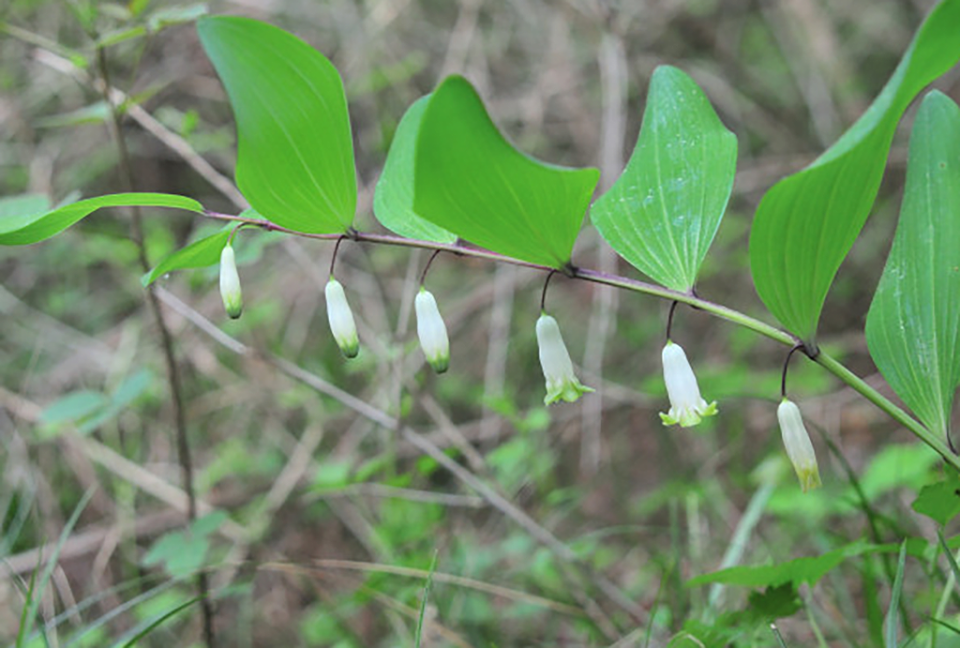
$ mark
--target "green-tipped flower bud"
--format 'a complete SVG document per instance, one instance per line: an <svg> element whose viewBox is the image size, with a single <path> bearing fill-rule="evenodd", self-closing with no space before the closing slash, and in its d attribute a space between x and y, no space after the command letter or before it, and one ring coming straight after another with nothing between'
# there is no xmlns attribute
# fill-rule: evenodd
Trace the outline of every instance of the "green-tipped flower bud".
<svg viewBox="0 0 960 648"><path fill-rule="evenodd" d="M348 358L354 358L359 352L359 340L353 315L346 298L342 285L335 279L331 277L325 288L325 297L329 324L333 335L343 355Z"/></svg>
<svg viewBox="0 0 960 648"><path fill-rule="evenodd" d="M539 356L546 383L547 392L543 403L548 405L561 400L568 402L575 402L582 394L595 391L581 384L575 375L572 363L561 334L557 321L551 316L542 313L536 324L536 331L539 349Z"/></svg>
<svg viewBox="0 0 960 648"><path fill-rule="evenodd" d="M224 307L229 317L235 319L240 317L243 307L242 295L240 281L235 259L235 254L231 245L227 244L221 252L220 267L220 290Z"/></svg>
<svg viewBox="0 0 960 648"><path fill-rule="evenodd" d="M784 398L778 408L777 414L783 441L789 458L800 481L801 487L804 492L821 486L818 465L813 446L804 425L801 413L797 405L788 399Z"/></svg>
<svg viewBox="0 0 960 648"><path fill-rule="evenodd" d="M449 342L446 328L435 299L431 292L421 288L415 299L415 309L417 321L417 330L422 350L427 361L438 374L447 371L449 364Z"/></svg>
<svg viewBox="0 0 960 648"><path fill-rule="evenodd" d="M674 425L679 423L683 427L689 427L700 423L703 417L715 415L718 411L715 401L708 404L701 396L697 380L683 349L669 339L662 352L662 359L665 382L671 407L668 413L659 413L664 425Z"/></svg>

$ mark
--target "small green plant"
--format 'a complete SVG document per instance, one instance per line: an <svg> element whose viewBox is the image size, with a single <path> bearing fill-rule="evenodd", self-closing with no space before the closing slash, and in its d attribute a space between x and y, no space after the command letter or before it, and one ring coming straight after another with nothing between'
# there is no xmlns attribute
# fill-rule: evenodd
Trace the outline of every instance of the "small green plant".
<svg viewBox="0 0 960 648"><path fill-rule="evenodd" d="M847 559L877 555L893 577L889 609L871 629L887 648L901 646L906 556L929 565L946 554L952 571L923 635L935 644L958 574L952 554L959 544L941 531L960 511L955 495L960 459L953 449L951 421L960 365L960 106L936 89L923 94L911 129L905 191L893 244L865 322L870 355L907 412L825 350L817 333L828 292L873 209L897 126L910 104L960 61L960 0L942 0L923 23L889 81L862 117L810 165L772 185L758 206L749 234L749 265L758 295L782 329L697 293L697 280L726 213L736 176L738 143L695 81L678 67L663 65L652 74L637 144L619 179L594 199L601 173L597 169L563 167L533 159L501 135L474 85L461 75L448 76L429 94L412 103L400 120L373 197L373 213L390 234L357 229L358 188L347 96L339 72L321 52L280 28L249 18L187 14L229 97L237 128L236 185L251 208L236 214L216 212L187 196L129 191L58 205L24 195L0 199L0 246L28 245L48 240L98 210L115 207L159 207L189 211L224 227L171 253L141 276L149 295L167 272L219 266L222 301L228 317L235 319L245 310L236 256L248 242L236 235L246 229L335 243L324 293L331 334L345 359L364 358L346 284L335 278L337 251L345 241L431 251L414 302L419 340L425 360L437 374L456 374L447 329L428 282L430 265L438 253L513 265L544 272L539 319L530 321L546 383L545 405L588 398L593 389L580 382L555 317L547 314L547 288L554 274L671 301L661 358L669 409L660 415L663 425L689 428L728 413L725 405L704 398L688 357L671 331L678 305L690 306L784 345L778 416L787 456L805 493L822 486L817 455L799 408L787 395L790 356L800 351L934 450L943 466L944 481L922 486L913 508L939 525L939 543L912 537L895 544L882 542L878 533L810 556L764 565L740 565L734 550L723 569L690 575L683 586L747 587L753 590L744 609L718 614L713 593L703 619L664 619L655 605L647 627L682 627L668 645L738 645L755 640L772 622L803 609L803 595ZM206 575L210 541L227 514L198 518L190 468L186 468L191 524L162 536L143 557L144 566L162 566L172 580L198 575L199 593L142 624L124 646L135 642L192 604L209 605ZM619 618L581 600L592 635L611 636L640 617L628 595L612 591L585 560L537 525L533 536L551 551L534 552L530 572L540 588L560 597L564 586L589 580L618 603ZM43 411L49 437L64 425L90 434L145 390L150 374L135 374L109 396L91 390L77 391ZM379 427L404 437L487 501L530 528L522 510L458 463L471 460L472 445L435 453L400 419L366 407L367 417ZM540 427L533 425L490 455L490 469L510 490L554 461L534 440ZM370 530L371 545L386 537L423 555L423 537L441 513L430 504L407 502L382 511L380 525ZM617 255L651 281L590 269L573 260L574 249L587 212L595 229ZM317 496L356 486L348 462L329 460L314 468ZM16 646L26 645L35 623L37 600L51 578L49 567L29 581ZM414 646L426 645L428 596L436 597L438 558L434 553L415 619ZM850 497L876 525L875 488L852 479ZM758 469L756 507L766 506L780 473ZM338 634L338 624L319 615L304 633L323 643ZM404 490L410 477L383 472L385 488ZM321 385L358 411L364 408L334 386ZM184 467L191 465L184 434L179 438ZM865 589L878 579L864 571ZM879 610L875 590L867 601ZM557 566L556 555L575 567ZM681 578L673 564L664 571ZM398 611L411 607L392 600Z"/></svg>

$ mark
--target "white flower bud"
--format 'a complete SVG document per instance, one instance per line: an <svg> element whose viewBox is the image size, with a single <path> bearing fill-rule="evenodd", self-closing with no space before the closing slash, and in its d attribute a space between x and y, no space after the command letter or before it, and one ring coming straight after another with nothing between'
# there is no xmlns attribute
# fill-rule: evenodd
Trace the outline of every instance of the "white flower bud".
<svg viewBox="0 0 960 648"><path fill-rule="evenodd" d="M417 330L422 350L427 361L438 374L447 371L449 364L449 342L446 328L435 299L431 292L421 288L415 299L415 309L417 321Z"/></svg>
<svg viewBox="0 0 960 648"><path fill-rule="evenodd" d="M818 465L813 446L804 425L801 413L797 405L785 397L780 404L777 413L783 441L789 458L800 481L801 487L804 492L821 486Z"/></svg>
<svg viewBox="0 0 960 648"><path fill-rule="evenodd" d="M331 277L325 288L325 297L329 324L333 335L343 355L348 358L354 358L359 352L359 341L353 314L347 301L343 287L337 280Z"/></svg>
<svg viewBox="0 0 960 648"><path fill-rule="evenodd" d="M243 308L242 295L240 281L235 259L235 254L231 245L227 244L221 252L220 265L220 290L224 307L229 317L235 319L240 317Z"/></svg>
<svg viewBox="0 0 960 648"><path fill-rule="evenodd" d="M718 411L715 401L708 404L701 396L696 378L684 351L680 346L669 340L662 352L662 359L665 381L671 407L668 413L659 413L664 425L679 424L683 427L689 427L700 423L703 417L715 415Z"/></svg>
<svg viewBox="0 0 960 648"><path fill-rule="evenodd" d="M570 357L561 335L557 321L551 316L542 314L538 320L536 326L540 360L546 382L547 393L543 402L548 405L561 400L568 402L575 402L582 394L595 391L581 384L575 375Z"/></svg>

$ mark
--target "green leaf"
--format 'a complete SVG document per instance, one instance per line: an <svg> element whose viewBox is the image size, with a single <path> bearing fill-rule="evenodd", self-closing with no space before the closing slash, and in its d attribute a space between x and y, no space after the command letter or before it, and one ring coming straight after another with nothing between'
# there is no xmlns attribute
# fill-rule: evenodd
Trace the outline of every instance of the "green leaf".
<svg viewBox="0 0 960 648"><path fill-rule="evenodd" d="M207 537L180 531L167 532L155 542L141 561L144 566L162 565L169 575L175 578L185 577L197 571L203 566L210 546Z"/></svg>
<svg viewBox="0 0 960 648"><path fill-rule="evenodd" d="M960 512L960 480L951 475L944 481L925 485L921 490L912 505L913 510L932 519L942 528Z"/></svg>
<svg viewBox="0 0 960 648"><path fill-rule="evenodd" d="M569 263L573 245L600 174L595 168L573 169L540 162L516 150L497 130L475 89L461 76L451 76L444 80L431 96L422 118L416 151L414 211L423 218L475 244L505 255L559 269Z"/></svg>
<svg viewBox="0 0 960 648"><path fill-rule="evenodd" d="M905 189L899 222L890 254L867 318L866 337L871 355L884 378L931 432L948 435L954 395L960 379L960 229L960 108L942 93L933 90L924 100L918 112L911 136Z"/></svg>
<svg viewBox="0 0 960 648"><path fill-rule="evenodd" d="M454 243L457 239L456 235L420 217L413 211L414 195L414 167L417 137L423 114L427 106L430 94L421 98L408 108L397 128L382 172L375 189L373 209L377 218L386 228L403 237L445 243Z"/></svg>
<svg viewBox="0 0 960 648"><path fill-rule="evenodd" d="M799 597L795 586L788 582L774 587L768 587L762 592L757 591L751 592L748 598L748 605L747 610L751 615L763 620L779 619L791 616L802 608L802 602Z"/></svg>
<svg viewBox="0 0 960 648"><path fill-rule="evenodd" d="M100 124L106 122L111 116L110 106L102 100L76 110L38 118L33 121L34 125L39 128L73 127L78 125L95 123Z"/></svg>
<svg viewBox="0 0 960 648"><path fill-rule="evenodd" d="M357 188L350 126L343 84L338 71L322 54L300 39L276 27L248 18L217 16L199 19L197 27L201 42L225 87L236 117L238 146L236 177L238 186L253 208L278 225L302 232L315 233L345 232L350 228L356 208Z"/></svg>
<svg viewBox="0 0 960 648"><path fill-rule="evenodd" d="M151 13L147 19L147 26L150 32L155 33L166 27L192 22L200 18L208 13L208 9L205 3L186 4L185 5L168 7L163 7Z"/></svg>
<svg viewBox="0 0 960 648"><path fill-rule="evenodd" d="M111 395L107 406L78 422L77 429L78 433L84 435L89 434L123 412L127 407L148 390L154 380L154 374L149 369L140 369L135 373L125 378Z"/></svg>
<svg viewBox="0 0 960 648"><path fill-rule="evenodd" d="M805 557L771 565L755 566L737 566L694 577L687 582L688 587L714 583L720 583L753 587L776 587L785 583L791 583L796 587L805 582L812 586L828 572L836 567L847 558L887 550L888 546L872 544L863 540L858 541L816 557Z"/></svg>
<svg viewBox="0 0 960 648"><path fill-rule="evenodd" d="M704 93L688 75L673 66L659 66L652 77L641 129L635 149L620 179L591 207L591 219L603 238L625 259L639 270L664 286L683 292L693 289L701 264L715 236L732 190L736 166L737 144L735 135L724 127Z"/></svg>
<svg viewBox="0 0 960 648"><path fill-rule="evenodd" d="M0 231L21 226L50 210L50 200L45 194L25 194L0 198Z"/></svg>
<svg viewBox="0 0 960 648"><path fill-rule="evenodd" d="M23 245L35 243L49 238L64 230L98 209L108 207L162 207L182 209L199 213L203 212L202 204L193 199L179 195L152 193L125 193L109 195L78 201L48 212L38 213L36 211L19 214L0 214L0 245Z"/></svg>
<svg viewBox="0 0 960 648"><path fill-rule="evenodd" d="M221 253L226 244L235 225L229 224L217 233L203 237L164 258L152 271L144 275L141 279L141 283L146 287L165 274L178 269L207 267L219 263Z"/></svg>
<svg viewBox="0 0 960 648"><path fill-rule="evenodd" d="M54 425L85 418L106 406L108 402L106 397L102 393L89 390L81 390L66 395L47 406L42 412L39 420L41 424Z"/></svg>
<svg viewBox="0 0 960 648"><path fill-rule="evenodd" d="M890 80L868 110L842 137L807 168L778 182L763 197L755 215L750 240L751 269L758 294L772 313L791 331L814 349L817 325L827 293L841 263L862 229L878 191L891 141L901 115L917 94L929 83L951 68L960 58L960 40L957 36L957 26L960 22L960 0L945 0L936 7L921 27Z"/></svg>

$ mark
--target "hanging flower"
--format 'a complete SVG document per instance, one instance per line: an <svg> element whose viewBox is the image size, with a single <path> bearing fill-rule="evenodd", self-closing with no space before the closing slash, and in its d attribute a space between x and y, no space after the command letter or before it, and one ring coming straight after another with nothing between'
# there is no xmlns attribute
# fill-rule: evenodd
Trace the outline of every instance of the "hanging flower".
<svg viewBox="0 0 960 648"><path fill-rule="evenodd" d="M547 393L543 403L548 405L561 400L568 402L575 402L582 394L595 391L581 384L575 375L570 357L561 335L557 321L551 316L542 313L536 324L536 331L539 349L540 362L545 376Z"/></svg>
<svg viewBox="0 0 960 648"><path fill-rule="evenodd" d="M804 425L801 413L797 405L784 397L778 408L777 414L786 451L800 481L801 487L804 492L821 486L818 465L813 446Z"/></svg>
<svg viewBox="0 0 960 648"><path fill-rule="evenodd" d="M343 287L337 280L331 277L325 288L325 295L329 325L332 333L343 355L348 358L354 358L359 352L359 342L354 317L347 301Z"/></svg>
<svg viewBox="0 0 960 648"><path fill-rule="evenodd" d="M221 252L220 265L220 290L224 307L229 317L233 319L239 318L243 308L242 295L240 281L235 259L235 254L231 245L227 244Z"/></svg>
<svg viewBox="0 0 960 648"><path fill-rule="evenodd" d="M714 416L718 412L715 400L708 405L701 396L697 381L684 351L680 346L668 340L662 352L662 360L664 371L664 377L671 407L668 413L659 413L664 425L674 425L679 423L683 427L689 427L700 423L703 417Z"/></svg>
<svg viewBox="0 0 960 648"><path fill-rule="evenodd" d="M422 287L415 299L415 309L417 321L417 330L422 350L427 361L438 374L443 373L449 368L449 342L446 328L435 299L432 293Z"/></svg>

